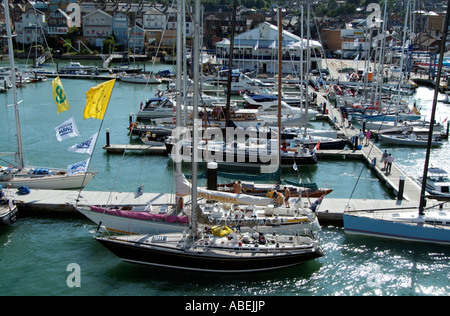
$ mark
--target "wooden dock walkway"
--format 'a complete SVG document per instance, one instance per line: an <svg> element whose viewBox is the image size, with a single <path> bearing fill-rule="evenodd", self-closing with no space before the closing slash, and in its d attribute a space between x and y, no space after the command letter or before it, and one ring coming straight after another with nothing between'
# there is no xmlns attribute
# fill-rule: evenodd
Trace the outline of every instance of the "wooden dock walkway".
<svg viewBox="0 0 450 316"><path fill-rule="evenodd" d="M388 188L392 189L396 197L400 193L404 199L416 202L417 206L420 199L421 186L414 180L408 176L395 164L395 159L391 171L388 175L384 168L384 162L381 162L383 152L371 141L365 146L365 139L361 145L361 149L354 149L354 156L357 152L362 156L364 161L370 166L377 176ZM360 131L351 124L349 128L348 120L342 118L341 114L338 108L333 107L323 96L321 93L317 93L318 97L318 103L325 104L326 113L330 122L334 124L335 128L341 132L350 140L354 137L358 137ZM403 192L401 192L403 186Z"/></svg>

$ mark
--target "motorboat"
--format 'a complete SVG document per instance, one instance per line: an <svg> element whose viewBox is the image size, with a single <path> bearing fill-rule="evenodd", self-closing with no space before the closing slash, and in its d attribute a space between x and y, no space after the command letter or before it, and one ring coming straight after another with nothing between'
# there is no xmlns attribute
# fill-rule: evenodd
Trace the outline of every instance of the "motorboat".
<svg viewBox="0 0 450 316"><path fill-rule="evenodd" d="M286 142L285 146L287 150L291 150L302 144L304 147L312 149L319 143L319 148L317 149L324 150L343 150L349 141L345 139L341 139L326 137L320 137L308 135L304 136L296 137ZM283 141L282 144L283 146Z"/></svg>
<svg viewBox="0 0 450 316"><path fill-rule="evenodd" d="M167 139L172 133L172 129L168 127L160 126L159 127L155 127L151 129L146 132L141 134L140 138L144 144L152 146L165 146L165 143Z"/></svg>
<svg viewBox="0 0 450 316"><path fill-rule="evenodd" d="M232 83L231 81L231 85L230 94L239 94L241 90L242 91L249 90L253 88L273 88L275 84L271 83L266 83L258 79L254 78L250 78L250 77L246 75L241 73L238 77L234 77ZM227 93L227 88L225 88L225 93Z"/></svg>
<svg viewBox="0 0 450 316"><path fill-rule="evenodd" d="M242 95L245 102L247 108L258 108L263 107L278 106L278 95L269 93L267 94L262 94L246 93ZM303 100L300 95L296 96L287 96L282 93L282 101L291 106L299 107L303 104Z"/></svg>
<svg viewBox="0 0 450 316"><path fill-rule="evenodd" d="M447 197L450 197L450 193L449 189L450 183L450 179L447 172L444 169L432 167L428 169L428 175L426 181L426 191L432 195ZM422 181L422 177L418 180Z"/></svg>
<svg viewBox="0 0 450 316"><path fill-rule="evenodd" d="M427 138L420 135L414 133L406 134L378 134L379 139L385 143L392 144L412 146L425 146L426 148L428 142ZM441 140L441 135L432 136L434 137L431 143L431 146L442 146L443 142Z"/></svg>
<svg viewBox="0 0 450 316"><path fill-rule="evenodd" d="M93 65L91 66L85 66L78 62L71 62L65 66L61 67L59 70L60 73L77 74L75 73L86 72L92 72L97 70L97 67Z"/></svg>
<svg viewBox="0 0 450 316"><path fill-rule="evenodd" d="M147 100L141 107L139 111L136 116L136 121L156 119L159 118L171 118L174 116L176 109L174 102L168 98L164 97L155 97Z"/></svg>
<svg viewBox="0 0 450 316"><path fill-rule="evenodd" d="M266 123L257 117L258 110L254 109L243 109L237 107L236 103L230 103L230 112L229 117L231 126L232 127L241 127L245 129L251 127L262 126ZM212 105L212 109L208 115L207 124L213 126L218 126L221 128L230 127L230 126L226 126L226 119L227 107L226 103L214 102ZM199 117L204 118L203 111L199 111Z"/></svg>
<svg viewBox="0 0 450 316"><path fill-rule="evenodd" d="M149 75L144 74L140 74L128 73L124 72L119 74L118 73L118 77L121 81L130 83L147 84L158 84L162 83L162 80Z"/></svg>
<svg viewBox="0 0 450 316"><path fill-rule="evenodd" d="M1 185L0 186L0 225L9 225L13 224L16 220L17 219L18 209L13 198L12 197L8 197L5 195L9 194L4 192Z"/></svg>

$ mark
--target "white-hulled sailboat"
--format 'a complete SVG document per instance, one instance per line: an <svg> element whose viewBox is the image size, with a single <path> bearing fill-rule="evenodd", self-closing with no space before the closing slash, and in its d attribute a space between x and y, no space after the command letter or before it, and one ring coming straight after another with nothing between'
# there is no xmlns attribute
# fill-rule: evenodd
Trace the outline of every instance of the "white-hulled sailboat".
<svg viewBox="0 0 450 316"><path fill-rule="evenodd" d="M436 81L436 85L430 122L430 131L428 137L428 143L424 167L420 200L418 207L407 210L397 209L374 210L358 212L354 211L352 212L346 211L343 216L344 224L344 228L346 233L372 236L409 241L420 242L434 243L446 245L450 245L450 208L443 203L438 204L427 208L425 206L426 184L431 148L433 129L433 124L435 117L437 99L442 68L442 64L448 30L450 0L448 0L447 11L437 76Z"/></svg>
<svg viewBox="0 0 450 316"><path fill-rule="evenodd" d="M12 90L14 101L14 109L16 130L17 152L12 154L16 154L16 166L1 167L0 172L0 185L6 188L17 188L25 186L31 189L68 189L81 188L85 187L96 174L95 172L78 172L70 175L66 169L59 169L43 167L33 167L24 165L21 130L19 115L17 93L15 85L12 85ZM9 14L8 1L5 1L5 15L7 34L9 59L11 68L15 70L11 28ZM13 83L16 79L14 70L11 74Z"/></svg>
<svg viewBox="0 0 450 316"><path fill-rule="evenodd" d="M233 273L271 270L296 265L306 260L314 259L323 255L321 248L317 241L311 235L283 235L279 234L265 235L256 231L242 234L238 230L233 231L225 227L217 230L207 226L199 227L195 215L197 208L197 167L195 159L193 159L192 167L193 171L191 208L192 218L190 230L178 234L119 236L100 236L94 238L123 260L129 262L169 268L207 272ZM199 82L198 53L199 44L198 28L200 16L199 0L197 0L195 8L196 32L194 39L194 104L198 99L198 86ZM193 126L199 128L200 123L196 119ZM194 106L194 118L197 114L197 110ZM194 140L194 148L197 148L197 140ZM235 0L232 6L236 6Z"/></svg>

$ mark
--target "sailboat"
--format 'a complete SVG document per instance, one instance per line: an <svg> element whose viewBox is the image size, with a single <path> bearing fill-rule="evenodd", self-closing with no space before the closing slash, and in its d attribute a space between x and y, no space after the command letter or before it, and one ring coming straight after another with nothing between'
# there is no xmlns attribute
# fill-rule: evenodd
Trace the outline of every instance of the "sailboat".
<svg viewBox="0 0 450 316"><path fill-rule="evenodd" d="M23 186L30 188L41 189L68 189L81 188L87 185L97 173L93 172L78 172L70 175L66 169L60 169L41 167L24 166L20 123L18 107L17 93L15 85L11 85L14 99L14 110L16 127L17 149L17 153L8 153L15 154L17 159L17 166L11 166L5 167L0 170L0 185L10 188L17 188ZM12 39L8 5L5 5L5 14L8 44L8 50L11 69L15 69ZM12 70L11 74L12 78L12 82L15 82L16 73Z"/></svg>
<svg viewBox="0 0 450 316"><path fill-rule="evenodd" d="M447 5L447 11L441 48L436 85L430 122L430 132L428 136L428 142L424 167L420 200L418 206L405 211L400 209L371 210L369 211L355 212L345 211L343 217L345 233L374 236L386 238L418 242L437 243L437 244L450 245L450 209L443 203L439 203L429 207L425 208L426 188L426 180L428 176L428 168L430 157L433 129L433 123L435 119L436 106L439 89L439 85L445 48L445 44L448 32L450 0Z"/></svg>
<svg viewBox="0 0 450 316"><path fill-rule="evenodd" d="M257 231L241 234L239 230L227 227L199 227L197 220L196 211L198 207L197 200L197 165L193 158L192 179L191 218L190 229L181 233L153 235L98 236L94 238L123 260L129 262L154 266L193 271L227 273L252 272L271 270L296 265L306 260L310 260L322 256L323 252L318 242L313 236L300 234L289 235L273 234L268 235ZM199 36L194 36L194 91L196 101L198 97L199 69L198 60ZM200 20L200 11L199 0L197 0L195 8L195 21ZM195 119L193 128L199 128L200 123ZM198 110L194 106L194 118ZM198 142L194 140L194 150ZM232 6L236 6L235 0Z"/></svg>

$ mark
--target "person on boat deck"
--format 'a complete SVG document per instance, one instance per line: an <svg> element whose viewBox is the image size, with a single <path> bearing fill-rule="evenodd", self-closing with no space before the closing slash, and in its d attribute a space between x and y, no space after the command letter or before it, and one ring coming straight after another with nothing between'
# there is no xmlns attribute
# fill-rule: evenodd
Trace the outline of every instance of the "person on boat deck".
<svg viewBox="0 0 450 316"><path fill-rule="evenodd" d="M384 169L386 170L387 163L387 159L388 155L387 150L385 150L382 156L381 161L382 162L384 162Z"/></svg>
<svg viewBox="0 0 450 316"><path fill-rule="evenodd" d="M289 208L290 208L290 205L288 199L289 201L290 195L290 191L288 187L286 185L284 192L284 202L286 207Z"/></svg>
<svg viewBox="0 0 450 316"><path fill-rule="evenodd" d="M274 194L275 192L274 196L275 198L275 204L276 206L280 206L283 205L284 197L283 199L283 194L280 192L275 191Z"/></svg>
<svg viewBox="0 0 450 316"><path fill-rule="evenodd" d="M286 140L283 140L282 142L281 149L282 151L286 152L287 151L286 147L287 149L287 145Z"/></svg>
<svg viewBox="0 0 450 316"><path fill-rule="evenodd" d="M387 163L386 174L389 173L391 173L392 162L394 161L394 157L391 156L391 154L389 154L386 160L387 160Z"/></svg>
<svg viewBox="0 0 450 316"><path fill-rule="evenodd" d="M269 189L266 195L266 197L270 198L271 199L272 199L274 195L274 191L271 189Z"/></svg>
<svg viewBox="0 0 450 316"><path fill-rule="evenodd" d="M234 193L238 194L242 193L242 189L241 180L238 180L233 186Z"/></svg>

